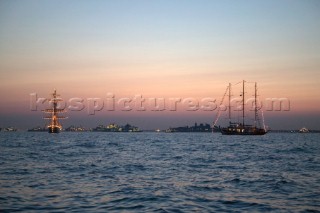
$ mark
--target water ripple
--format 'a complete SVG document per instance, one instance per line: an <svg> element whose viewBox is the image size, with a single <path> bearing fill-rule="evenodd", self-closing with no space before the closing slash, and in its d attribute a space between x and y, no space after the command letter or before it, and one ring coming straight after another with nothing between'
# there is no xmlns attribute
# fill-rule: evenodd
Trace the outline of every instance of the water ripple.
<svg viewBox="0 0 320 213"><path fill-rule="evenodd" d="M219 212L265 211L286 212L320 212L320 164L318 134L270 134L260 137L230 137L217 134L196 133L184 134L140 133L136 134L108 133L63 133L56 135L45 133L4 133L0 132L0 208L2 212L22 211L31 212L37 211L56 212Z"/></svg>

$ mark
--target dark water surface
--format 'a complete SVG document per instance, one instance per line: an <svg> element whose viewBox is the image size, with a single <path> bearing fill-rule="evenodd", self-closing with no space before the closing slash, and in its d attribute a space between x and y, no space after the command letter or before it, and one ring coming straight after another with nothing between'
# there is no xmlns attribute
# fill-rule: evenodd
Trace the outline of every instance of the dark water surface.
<svg viewBox="0 0 320 213"><path fill-rule="evenodd" d="M218 212L266 211L288 212L320 212L320 134L268 134L264 136L226 136L208 133L181 133L176 134L156 133L64 133L57 134L22 132L0 132L0 212L24 211L33 212L38 210L53 212Z"/></svg>

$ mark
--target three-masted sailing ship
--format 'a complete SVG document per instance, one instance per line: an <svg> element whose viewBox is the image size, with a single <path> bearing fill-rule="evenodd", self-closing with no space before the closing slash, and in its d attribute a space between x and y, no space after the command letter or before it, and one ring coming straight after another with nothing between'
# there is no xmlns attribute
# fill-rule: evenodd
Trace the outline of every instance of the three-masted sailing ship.
<svg viewBox="0 0 320 213"><path fill-rule="evenodd" d="M226 91L227 92L228 90L229 96L228 105L228 109L229 125L226 127L219 127L220 132L224 135L263 135L267 133L264 123L263 124L263 128L262 128L259 117L258 113L257 92L257 84L255 81L254 104L254 111L254 123L252 124L246 124L245 121L245 85L246 81L242 80L242 92L240 96L242 97L241 103L242 105L241 109L242 113L242 120L239 122L232 122L231 111L232 106L231 105L231 83L229 83L229 85ZM216 128L216 123L218 119L218 116L215 122L214 121L213 127Z"/></svg>
<svg viewBox="0 0 320 213"><path fill-rule="evenodd" d="M46 113L51 114L43 118L45 119L49 119L51 120L49 125L48 126L48 132L51 133L58 133L62 130L62 126L59 121L59 119L64 119L68 118L64 116L60 116L59 113L62 113L66 111L63 109L58 109L58 102L62 101L62 99L57 97L61 96L57 94L55 89L54 92L50 95L52 95L52 98L48 102L52 104L52 108L47 109L43 110Z"/></svg>

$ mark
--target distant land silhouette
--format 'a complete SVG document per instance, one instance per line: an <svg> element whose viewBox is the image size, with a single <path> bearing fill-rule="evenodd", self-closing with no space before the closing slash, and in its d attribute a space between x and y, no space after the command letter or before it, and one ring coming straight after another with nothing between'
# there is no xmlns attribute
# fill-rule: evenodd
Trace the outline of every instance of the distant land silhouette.
<svg viewBox="0 0 320 213"><path fill-rule="evenodd" d="M87 131L96 132L143 132L141 131L148 132L165 132L169 133L182 132L221 132L216 128L212 129L211 125L207 123L202 123L198 124L197 122L192 126L187 125L178 127L170 127L166 129L162 130L158 129L145 129L143 130L136 126L129 124L124 125L120 125L113 123L106 125L99 125L94 128L86 128L80 125L72 125L62 130L68 132L89 132ZM270 129L269 132L272 133L300 133L298 132L305 133L320 133L320 130L312 130L304 128L299 129ZM48 130L47 126L42 127L38 125L37 127L31 128L26 131L31 132L47 132ZM13 126L9 126L11 127L0 128L0 132L9 132L24 131Z"/></svg>

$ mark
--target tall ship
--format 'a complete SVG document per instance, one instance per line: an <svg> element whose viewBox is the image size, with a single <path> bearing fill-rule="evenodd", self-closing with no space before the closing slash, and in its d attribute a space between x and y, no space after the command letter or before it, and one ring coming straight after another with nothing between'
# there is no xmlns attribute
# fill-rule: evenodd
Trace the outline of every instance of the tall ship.
<svg viewBox="0 0 320 213"><path fill-rule="evenodd" d="M48 119L51 120L49 125L48 126L48 132L51 133L58 133L62 130L62 126L59 121L59 119L65 119L68 117L58 115L66 111L63 109L58 109L58 103L63 100L62 99L58 97L61 96L57 94L55 88L54 91L51 95L53 97L48 102L52 104L52 108L47 109L43 110L46 113L51 114L49 115L44 117L44 119Z"/></svg>
<svg viewBox="0 0 320 213"><path fill-rule="evenodd" d="M260 121L258 112L257 93L257 84L258 83L254 82L254 100L253 105L254 117L253 124L251 124L245 123L245 87L246 81L243 80L242 83L242 91L240 95L242 99L240 102L242 106L240 111L241 113L241 119L238 118L238 122L236 122L232 121L232 117L231 108L234 106L231 106L232 89L232 85L230 82L229 84L222 100L222 103L224 98L228 91L228 113L229 125L226 127L217 127L216 124L218 120L220 115L220 111L219 110L217 118L213 125L213 127L217 129L224 135L263 135L267 133L267 131L264 124L264 118L263 121L263 126L262 126ZM241 82L237 83L237 84L241 83Z"/></svg>

